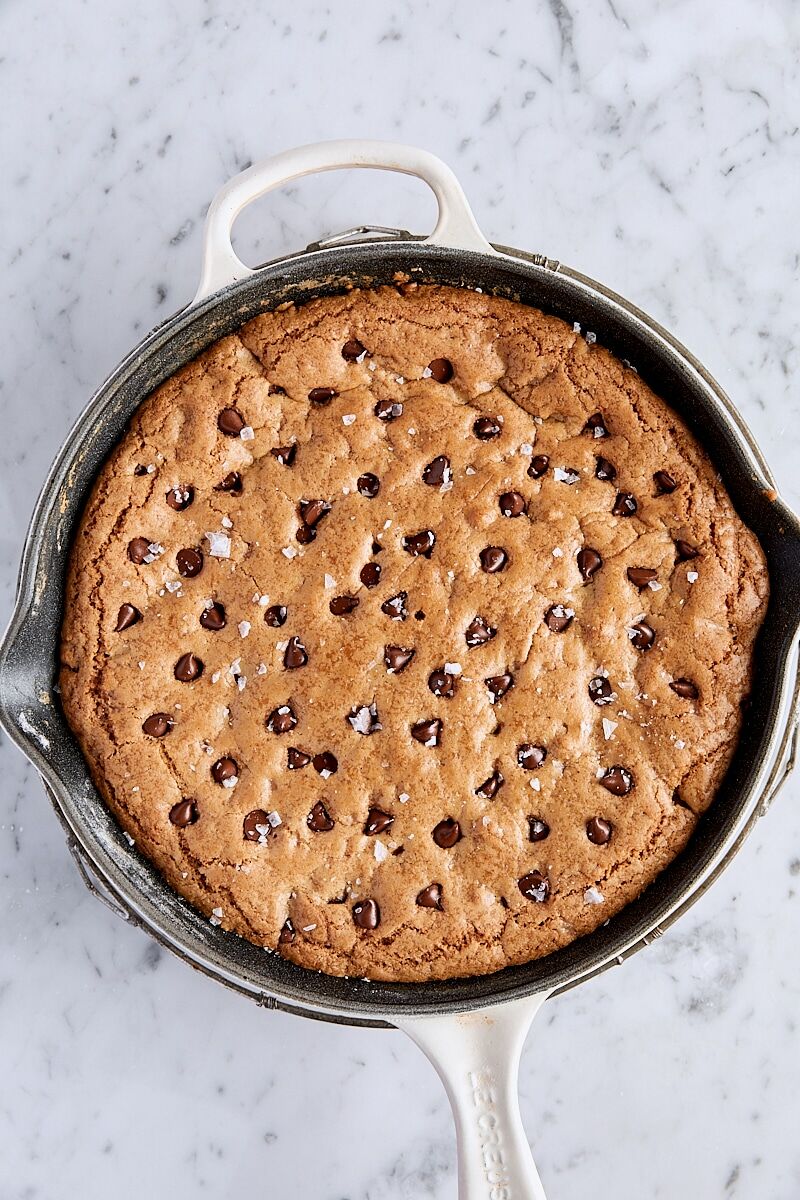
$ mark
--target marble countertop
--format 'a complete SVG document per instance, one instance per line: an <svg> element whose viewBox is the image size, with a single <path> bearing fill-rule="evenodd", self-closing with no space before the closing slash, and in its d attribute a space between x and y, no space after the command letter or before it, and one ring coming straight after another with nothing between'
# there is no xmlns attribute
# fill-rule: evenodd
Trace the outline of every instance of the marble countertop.
<svg viewBox="0 0 800 1200"><path fill-rule="evenodd" d="M439 153L455 168L489 237L561 259L618 289L671 328L719 377L755 431L789 502L800 508L800 399L797 392L800 25L793 0L731 0L725 6L688 0L508 0L491 5L415 2L288 5L256 0L132 6L119 0L64 5L8 0L0 9L1 146L0 245L5 301L0 340L0 616L8 615L27 518L50 460L93 389L148 328L187 302L196 286L203 210L219 184L251 160L298 143L343 135L412 141ZM90 898L79 879L35 772L3 737L0 812L0 1131L2 1200L266 1195L317 1200L441 1200L455 1195L453 1130L442 1087L421 1054L402 1035L332 1027L260 1010L195 974ZM524 1054L521 1085L524 1121L552 1200L601 1195L719 1200L795 1200L800 1193L800 1032L800 776L796 776L717 885L651 950L545 1007ZM363 221L430 228L434 205L419 183L351 172L305 181L259 203L241 221L236 244L254 262Z"/></svg>

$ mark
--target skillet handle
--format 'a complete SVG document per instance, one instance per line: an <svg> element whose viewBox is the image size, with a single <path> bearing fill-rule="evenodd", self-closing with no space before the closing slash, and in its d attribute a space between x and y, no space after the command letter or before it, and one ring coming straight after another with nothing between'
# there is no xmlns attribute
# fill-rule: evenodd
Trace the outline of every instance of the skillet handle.
<svg viewBox="0 0 800 1200"><path fill-rule="evenodd" d="M521 1053L532 1019L548 996L542 994L475 1012L394 1021L397 1027L409 1035L433 1064L444 1084L453 1112L457 1135L459 1200L547 1200L529 1148L520 1115L518 1093L518 1072Z"/></svg>
<svg viewBox="0 0 800 1200"><path fill-rule="evenodd" d="M213 199L206 218L201 280L192 304L196 304L229 284L255 273L238 258L231 244L231 232L236 217L251 202L288 182L313 173L346 168L373 168L413 175L424 181L434 192L438 206L438 218L434 230L425 240L429 243L493 255L497 254L479 230L460 184L450 168L430 152L402 144L373 140L352 139L331 141L299 147L258 162L226 183Z"/></svg>

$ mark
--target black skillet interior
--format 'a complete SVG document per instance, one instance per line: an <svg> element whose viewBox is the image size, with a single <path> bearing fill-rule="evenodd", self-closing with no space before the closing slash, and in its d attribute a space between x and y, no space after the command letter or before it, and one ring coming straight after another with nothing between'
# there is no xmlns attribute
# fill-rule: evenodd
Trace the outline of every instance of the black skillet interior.
<svg viewBox="0 0 800 1200"><path fill-rule="evenodd" d="M71 433L40 498L22 570L23 599L0 654L0 717L56 793L61 812L100 874L158 937L209 972L256 996L272 995L289 1008L323 1007L333 1019L370 1021L380 1014L452 1011L478 1007L502 999L567 986L638 941L693 891L697 879L717 857L752 804L759 771L774 742L782 684L800 613L800 535L795 518L773 495L693 369L626 311L577 277L520 259L489 257L416 243L389 242L354 245L302 255L267 267L195 308L170 319L128 357L101 389ZM288 300L303 301L351 287L391 283L397 271L410 273L415 280L471 287L531 304L597 333L598 341L632 364L645 380L683 416L714 459L736 506L760 540L769 560L772 598L757 650L758 670L740 744L719 795L685 851L642 896L600 930L541 960L484 977L407 986L340 979L310 972L215 928L165 885L153 868L129 845L90 782L82 756L56 704L41 705L40 695L51 691L56 668L66 555L84 500L96 474L140 401L156 386L214 341L261 311Z"/></svg>

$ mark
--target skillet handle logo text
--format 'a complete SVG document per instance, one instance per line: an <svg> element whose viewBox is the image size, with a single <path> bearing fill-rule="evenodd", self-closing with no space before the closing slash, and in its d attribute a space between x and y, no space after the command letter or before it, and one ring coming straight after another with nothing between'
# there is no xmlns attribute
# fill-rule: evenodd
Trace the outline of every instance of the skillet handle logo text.
<svg viewBox="0 0 800 1200"><path fill-rule="evenodd" d="M497 1113L497 1104L492 1073L487 1069L469 1072L468 1076L475 1110L484 1176L489 1187L488 1200L513 1200L500 1129L500 1123Z"/></svg>

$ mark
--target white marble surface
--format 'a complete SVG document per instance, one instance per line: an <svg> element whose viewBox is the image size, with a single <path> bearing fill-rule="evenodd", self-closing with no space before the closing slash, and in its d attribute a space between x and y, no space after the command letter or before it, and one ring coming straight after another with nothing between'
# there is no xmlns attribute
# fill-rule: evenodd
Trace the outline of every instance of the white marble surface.
<svg viewBox="0 0 800 1200"><path fill-rule="evenodd" d="M715 371L751 422L789 500L800 506L800 403L797 392L799 23L794 0L550 0L495 3L222 3L8 0L0 8L0 250L4 318L0 332L0 602L8 614L26 521L47 465L90 392L146 329L188 300L197 280L202 210L216 187L250 159L305 141L350 134L405 139L437 151L455 167L489 236L560 258L620 289L665 323ZM414 1046L399 1035L340 1029L262 1011L198 977L85 894L35 773L3 739L0 810L0 1194L2 1200L262 1196L328 1200L442 1200L455 1194L453 1134L441 1086ZM644 955L547 1006L525 1052L522 1075L524 1119L553 1200L601 1195L719 1200L795 1200L800 1195L799 1004L800 776L719 883L671 933ZM423 229L432 219L432 202L413 182L351 174L308 181L264 202L241 223L240 246L254 260L364 220Z"/></svg>

